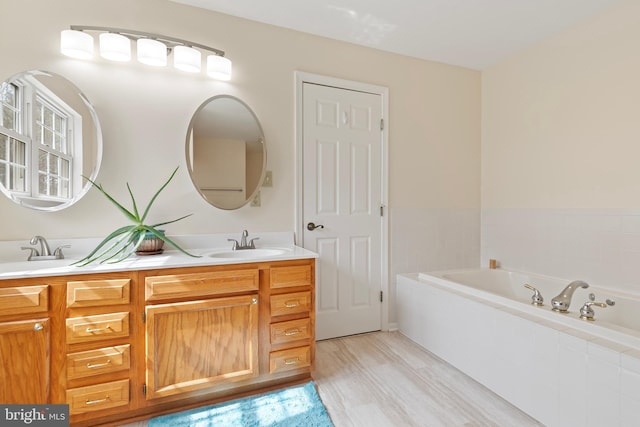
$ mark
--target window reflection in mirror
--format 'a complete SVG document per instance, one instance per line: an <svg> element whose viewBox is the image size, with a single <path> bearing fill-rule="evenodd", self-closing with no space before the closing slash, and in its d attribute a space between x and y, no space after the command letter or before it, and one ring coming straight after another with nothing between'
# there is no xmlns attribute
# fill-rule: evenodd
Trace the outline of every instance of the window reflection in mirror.
<svg viewBox="0 0 640 427"><path fill-rule="evenodd" d="M100 130L95 111L77 87L63 77L45 71L28 71L17 75L0 84L0 189L13 201L24 206L42 210L57 210L70 205L80 198L89 188L81 176L95 178L99 167L102 146Z"/></svg>
<svg viewBox="0 0 640 427"><path fill-rule="evenodd" d="M256 195L264 178L266 159L266 151L263 134L259 121L251 109L239 99L224 94L209 99L202 104L195 113L189 126L186 144L187 163L192 181L202 197L214 206L223 209L236 209L245 205Z"/></svg>

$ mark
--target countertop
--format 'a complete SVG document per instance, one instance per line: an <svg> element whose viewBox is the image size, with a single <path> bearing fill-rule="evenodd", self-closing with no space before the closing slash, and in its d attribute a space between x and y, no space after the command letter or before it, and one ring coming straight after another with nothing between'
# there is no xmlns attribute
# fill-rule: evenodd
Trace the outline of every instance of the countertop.
<svg viewBox="0 0 640 427"><path fill-rule="evenodd" d="M124 271L147 270L151 269L218 265L291 260L300 259L317 258L318 254L294 244L293 233L257 233L254 237L261 237L255 243L257 251L253 252L249 249L238 251L238 257L216 257L210 255L222 252L231 253L231 245L227 242L227 238L240 239L239 235L224 234L189 236L168 236L186 250L201 257L190 257L165 244L165 251L161 254L145 256L134 255L119 263L94 263L84 266L70 265L85 256L99 243L101 239L53 239L48 242L52 250L61 245L71 245L70 249L65 249L65 260L26 261L27 252L21 252L20 247L29 246L28 242L19 241L9 242L0 242L0 280L20 278L55 276ZM277 249L276 253L265 254L259 249ZM21 255L23 259L17 258L15 254Z"/></svg>

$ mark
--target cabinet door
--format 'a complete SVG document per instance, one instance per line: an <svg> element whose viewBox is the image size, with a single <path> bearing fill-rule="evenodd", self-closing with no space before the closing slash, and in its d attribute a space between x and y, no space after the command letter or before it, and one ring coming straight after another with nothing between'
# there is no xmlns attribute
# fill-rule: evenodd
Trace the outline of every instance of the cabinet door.
<svg viewBox="0 0 640 427"><path fill-rule="evenodd" d="M47 402L49 387L49 323L47 318L35 320L0 323L0 385L0 402L7 404L43 404Z"/></svg>
<svg viewBox="0 0 640 427"><path fill-rule="evenodd" d="M147 306L146 311L146 361L147 399L168 396L213 387L217 384L251 378L258 375L258 294L198 301Z"/></svg>

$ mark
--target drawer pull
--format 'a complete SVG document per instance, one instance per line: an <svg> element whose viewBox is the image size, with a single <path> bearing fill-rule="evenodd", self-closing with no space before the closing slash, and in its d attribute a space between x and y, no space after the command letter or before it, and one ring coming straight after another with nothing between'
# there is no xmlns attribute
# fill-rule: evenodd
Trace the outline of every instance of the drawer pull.
<svg viewBox="0 0 640 427"><path fill-rule="evenodd" d="M87 327L86 329L86 333L98 333L107 331L112 329L111 328L110 325L108 325L104 328L93 328Z"/></svg>
<svg viewBox="0 0 640 427"><path fill-rule="evenodd" d="M105 398L102 399L88 400L85 401L85 405L95 405L104 403L110 400L110 398L108 394Z"/></svg>
<svg viewBox="0 0 640 427"><path fill-rule="evenodd" d="M301 333L301 331L300 330L296 328L297 329L291 329L285 330L284 335L287 336L291 336L296 335Z"/></svg>
<svg viewBox="0 0 640 427"><path fill-rule="evenodd" d="M292 359L286 359L284 363L286 365L294 365L299 363L300 359L299 357L294 358L296 359L290 358Z"/></svg>
<svg viewBox="0 0 640 427"><path fill-rule="evenodd" d="M284 302L284 306L287 308L293 308L299 306L299 304L298 300L292 301L294 300L292 300Z"/></svg>
<svg viewBox="0 0 640 427"><path fill-rule="evenodd" d="M35 323L33 327L33 330L36 331L40 331L44 329L42 323Z"/></svg>
<svg viewBox="0 0 640 427"><path fill-rule="evenodd" d="M108 366L111 364L111 360L110 359L103 363L87 363L86 366L89 369L94 369L101 368L107 366Z"/></svg>

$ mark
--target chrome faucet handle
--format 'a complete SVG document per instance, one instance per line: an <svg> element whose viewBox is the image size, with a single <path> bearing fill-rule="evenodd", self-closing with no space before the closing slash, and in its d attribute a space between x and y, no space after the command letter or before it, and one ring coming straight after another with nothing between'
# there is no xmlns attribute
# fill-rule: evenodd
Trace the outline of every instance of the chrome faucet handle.
<svg viewBox="0 0 640 427"><path fill-rule="evenodd" d="M248 247L251 249L255 249L255 245L254 241L261 239L258 237L254 238L252 238L249 242Z"/></svg>
<svg viewBox="0 0 640 427"><path fill-rule="evenodd" d="M605 303L590 301L586 301L580 310L580 319L584 320L593 321L595 313L592 306L598 306L596 307L606 308L608 305Z"/></svg>
<svg viewBox="0 0 640 427"><path fill-rule="evenodd" d="M531 298L531 304L538 306L542 306L544 301L544 300L541 294L538 289L528 284L524 284L523 286L528 289L532 290L534 293Z"/></svg>
<svg viewBox="0 0 640 427"><path fill-rule="evenodd" d="M233 250L239 249L238 248L238 246L239 244L237 240L229 238L227 241L233 242L232 249Z"/></svg>
<svg viewBox="0 0 640 427"><path fill-rule="evenodd" d="M31 261L33 257L37 257L40 256L40 255L37 249L33 247L21 247L22 250L29 250L31 251L28 257L27 261Z"/></svg>
<svg viewBox="0 0 640 427"><path fill-rule="evenodd" d="M70 245L62 245L58 247L53 251L53 257L54 255L55 259L64 259L64 255L62 251L63 248L69 248L72 246Z"/></svg>

